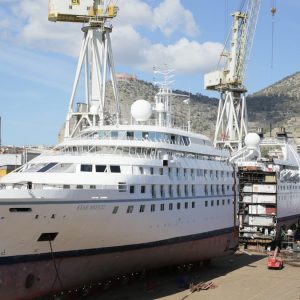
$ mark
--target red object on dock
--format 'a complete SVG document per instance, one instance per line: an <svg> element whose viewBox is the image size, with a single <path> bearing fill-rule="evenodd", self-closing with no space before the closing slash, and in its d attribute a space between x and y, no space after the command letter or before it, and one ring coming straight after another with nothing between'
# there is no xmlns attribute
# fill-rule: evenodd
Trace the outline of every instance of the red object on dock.
<svg viewBox="0 0 300 300"><path fill-rule="evenodd" d="M278 248L277 246L274 252L274 255L269 257L268 258L267 263L268 269L282 269L283 267L283 263L284 265L283 259L279 257L277 257L278 252Z"/></svg>

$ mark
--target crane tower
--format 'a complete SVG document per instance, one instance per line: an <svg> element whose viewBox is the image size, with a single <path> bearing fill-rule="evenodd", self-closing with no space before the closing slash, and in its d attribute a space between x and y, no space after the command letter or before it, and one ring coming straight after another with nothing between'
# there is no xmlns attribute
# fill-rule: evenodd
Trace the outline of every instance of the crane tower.
<svg viewBox="0 0 300 300"><path fill-rule="evenodd" d="M245 12L239 11L233 13L233 23L231 31L231 48L227 52L225 47L220 57L225 58L225 68L204 75L204 85L206 89L211 90L218 91L220 95L217 120L216 124L214 142L215 146L222 148L228 148L232 151L236 151L242 147L242 142L244 137L247 133L247 114L245 94L247 91L244 82L246 64L250 54L252 46L261 3L261 0L248 0Z"/></svg>
<svg viewBox="0 0 300 300"><path fill-rule="evenodd" d="M110 35L112 27L109 21L117 15L118 8L112 0L87 0L83 1L77 0L49 0L49 12L48 17L49 21L58 22L56 21L66 22L83 23L82 31L84 33L74 82L64 129L64 138L72 137L85 128L102 125L109 122L119 122L119 98L114 69L114 63ZM113 88L114 97L116 108L116 113L108 122L107 115L106 83L109 78L108 73L109 73ZM77 104L77 108L74 107L75 97L82 73L84 65L85 99Z"/></svg>

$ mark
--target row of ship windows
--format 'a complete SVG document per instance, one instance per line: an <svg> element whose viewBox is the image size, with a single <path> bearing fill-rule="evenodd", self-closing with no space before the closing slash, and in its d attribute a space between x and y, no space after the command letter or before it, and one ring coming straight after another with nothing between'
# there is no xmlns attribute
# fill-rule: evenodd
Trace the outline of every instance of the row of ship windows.
<svg viewBox="0 0 300 300"><path fill-rule="evenodd" d="M168 167L166 172L163 167L156 168L152 167L147 168L143 167L134 166L131 168L136 169L137 167L138 172L136 173L143 175L170 175L168 176L176 175L177 178L182 176L185 178L192 177L194 180L196 177L202 177L215 179L224 178L224 176L230 177L230 171L211 170L197 169L179 168L175 168ZM94 170L97 172L102 172L121 173L121 167L116 165L95 165L95 170L92 164L83 164L79 167L81 172L93 172ZM233 177L233 172L232 175Z"/></svg>
<svg viewBox="0 0 300 300"><path fill-rule="evenodd" d="M149 188L151 188L151 192L152 198L163 197L167 197L196 196L203 193L198 193L196 185L153 185L149 186L143 185L129 185L129 193L132 194L138 193L142 194L146 194ZM229 185L226 186L226 192L225 189L225 185L204 185L204 193L206 196L211 195L224 195L231 190ZM97 185L91 185L87 186L83 185L77 185L73 187L70 185L62 185L63 189L68 189L72 188L81 189L97 189ZM128 192L128 187L125 182L119 182L118 187L118 192ZM232 186L232 190L235 188Z"/></svg>
<svg viewBox="0 0 300 300"><path fill-rule="evenodd" d="M175 209L175 207L174 203L169 203L168 205L163 203L159 204L161 205L151 204L150 207L150 212L154 212L156 211L156 207L158 206L158 210L163 211L168 209L171 210ZM211 201L206 200L203 205L206 207L212 206L211 207L224 205L226 204L226 200L224 199L220 199L222 200L209 200ZM134 206L130 204L127 208L126 213L133 213L134 211ZM139 212L141 213L146 211L146 205L140 205L139 208ZM115 206L113 209L112 214L117 214L118 210L119 210L119 206ZM183 203L177 202L176 205L177 210L180 210ZM185 210L189 208L189 202L185 202L183 206ZM195 208L196 206L194 201L190 203L191 208ZM227 199L227 204L230 205L230 199Z"/></svg>
<svg viewBox="0 0 300 300"><path fill-rule="evenodd" d="M299 195L295 194L288 194L286 195L278 196L278 200L292 200L296 199L298 200Z"/></svg>
<svg viewBox="0 0 300 300"><path fill-rule="evenodd" d="M124 165L123 166L117 165L104 165L82 164L78 165L70 163L62 163L52 162L50 163L28 164L19 170L19 172L44 172L73 173L77 171L90 173L94 172L101 173L119 173L139 175L164 175L169 176L171 180L175 178L180 179L191 179L196 180L196 178L215 179L223 179L228 178L234 174L228 171L218 170L190 169L188 168L166 167L168 166L160 167L147 167Z"/></svg>
<svg viewBox="0 0 300 300"><path fill-rule="evenodd" d="M167 192L170 197L179 196L196 196L197 192L196 191L196 185L151 185L151 194L154 199L159 194L161 198L166 196ZM217 195L226 194L225 185L204 185L204 195ZM127 187L126 183L119 182L119 187L118 185L119 192L127 192ZM135 193L138 186L130 185L129 187L129 191L131 194ZM138 187L141 194L146 194L146 185L142 185ZM228 184L226 187L227 192L231 191L230 190L230 186ZM234 188L232 185L232 191Z"/></svg>
<svg viewBox="0 0 300 300"><path fill-rule="evenodd" d="M117 131L113 130L111 131L99 131L98 133L88 134L87 133L86 137L90 137L102 139L125 140L139 140L137 141L144 140L154 142L161 142L187 146L191 143L189 137L166 133L159 132L137 131ZM204 145L205 143L210 144L210 141L201 140Z"/></svg>
<svg viewBox="0 0 300 300"><path fill-rule="evenodd" d="M289 190L296 189L300 189L300 186L298 185L290 185L286 186L278 186L279 190Z"/></svg>

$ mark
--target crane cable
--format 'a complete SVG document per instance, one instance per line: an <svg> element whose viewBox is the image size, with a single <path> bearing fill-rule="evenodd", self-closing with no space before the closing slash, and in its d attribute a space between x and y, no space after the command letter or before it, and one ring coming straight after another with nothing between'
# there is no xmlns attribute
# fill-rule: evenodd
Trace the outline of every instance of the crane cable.
<svg viewBox="0 0 300 300"><path fill-rule="evenodd" d="M225 39L226 37L226 36L228 28L228 13L229 15L228 11L229 13L228 6L228 0L225 0L225 17L224 15L225 23Z"/></svg>
<svg viewBox="0 0 300 300"><path fill-rule="evenodd" d="M57 265L55 260L52 244L50 240L49 239L49 243L51 254L51 256L53 264L55 271L55 278L52 284L51 290L54 288L57 278L60 285L61 290L62 290L63 292L64 288L61 278L59 274Z"/></svg>
<svg viewBox="0 0 300 300"><path fill-rule="evenodd" d="M275 22L275 15L277 11L276 4L276 0L271 0L271 7L272 21L272 25L271 42L271 69L273 69L274 65L274 40Z"/></svg>

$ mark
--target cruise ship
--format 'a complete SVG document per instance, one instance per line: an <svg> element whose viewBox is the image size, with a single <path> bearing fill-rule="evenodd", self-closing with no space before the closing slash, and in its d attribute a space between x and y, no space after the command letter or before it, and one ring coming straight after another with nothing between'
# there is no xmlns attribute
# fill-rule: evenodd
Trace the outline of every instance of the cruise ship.
<svg viewBox="0 0 300 300"><path fill-rule="evenodd" d="M227 151L215 148L206 136L193 132L188 128L175 128L172 117L172 93L164 81L152 103L141 99L132 103L130 120L122 120L119 106L109 34L112 28L107 22L107 18L113 17L117 10L110 6L93 11L102 15L89 19L89 24L83 28L84 38L66 120L63 141L53 149L42 154L1 179L0 200L0 290L1 300L30 299L92 283L123 274L165 266L201 261L232 253L236 249L238 240L235 215L236 177ZM75 94L82 68L86 71L86 100L74 109ZM109 102L105 94L106 75L109 69L116 100L115 111L108 112ZM64 1L50 1L48 19L58 21L67 13L58 14L57 9L68 10L70 6L63 7ZM66 19L71 21L79 6L75 6Z"/></svg>

